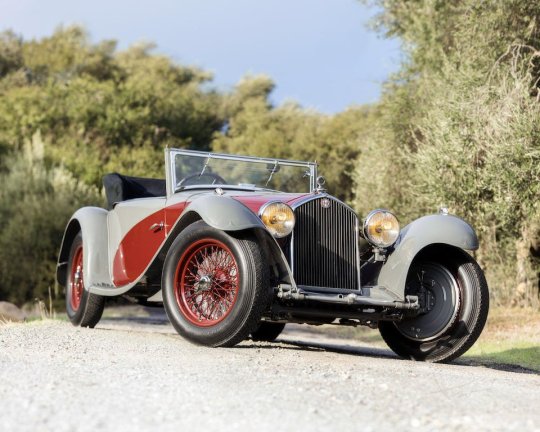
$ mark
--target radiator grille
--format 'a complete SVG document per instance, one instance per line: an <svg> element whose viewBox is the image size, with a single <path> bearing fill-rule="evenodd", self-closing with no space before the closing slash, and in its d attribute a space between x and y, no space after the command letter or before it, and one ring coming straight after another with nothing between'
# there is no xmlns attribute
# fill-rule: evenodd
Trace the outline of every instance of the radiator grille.
<svg viewBox="0 0 540 432"><path fill-rule="evenodd" d="M359 289L358 278L359 271L357 261L358 247L357 216L353 211L341 203L329 198L321 197L302 204L295 209L296 222L293 234L292 263L294 277L297 284L302 285L336 288L350 289L354 290ZM322 205L324 199L327 209Z"/></svg>

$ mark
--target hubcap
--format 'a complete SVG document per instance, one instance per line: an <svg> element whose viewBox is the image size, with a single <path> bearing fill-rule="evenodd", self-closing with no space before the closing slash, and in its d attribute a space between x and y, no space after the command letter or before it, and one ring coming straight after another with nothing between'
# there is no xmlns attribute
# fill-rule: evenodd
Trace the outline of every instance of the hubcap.
<svg viewBox="0 0 540 432"><path fill-rule="evenodd" d="M421 263L412 269L407 280L406 295L418 295L423 307L422 311L418 316L395 323L398 330L407 338L419 341L430 341L444 334L454 323L457 317L460 305L459 287L455 278L447 268L437 263Z"/></svg>
<svg viewBox="0 0 540 432"><path fill-rule="evenodd" d="M184 252L179 261L175 275L175 293L178 306L185 318L197 326L206 327L215 325L223 320L231 311L236 301L238 295L239 281L238 265L230 249L223 243L214 239L203 239L194 243Z"/></svg>
<svg viewBox="0 0 540 432"><path fill-rule="evenodd" d="M196 290L194 291L198 292L205 291L209 291L212 287L212 277L209 275L204 275L200 277L200 279L195 284Z"/></svg>
<svg viewBox="0 0 540 432"><path fill-rule="evenodd" d="M70 274L69 291L69 298L71 306L74 312L79 309L84 288L83 271L83 249L80 245L76 250L73 257L71 270Z"/></svg>

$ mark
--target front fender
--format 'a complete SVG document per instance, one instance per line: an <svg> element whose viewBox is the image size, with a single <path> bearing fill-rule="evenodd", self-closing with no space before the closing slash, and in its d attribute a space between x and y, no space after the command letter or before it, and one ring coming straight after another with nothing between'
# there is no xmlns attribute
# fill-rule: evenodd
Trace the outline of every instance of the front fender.
<svg viewBox="0 0 540 432"><path fill-rule="evenodd" d="M192 201L186 208L183 213L196 212L209 225L217 229L225 231L233 231L256 228L261 228L266 229L260 218L244 205L230 197L215 195L205 195Z"/></svg>
<svg viewBox="0 0 540 432"><path fill-rule="evenodd" d="M418 219L403 228L392 252L388 257L379 274L377 285L382 286L396 295L400 299L405 300L405 284L410 265L419 252L427 246L435 244L443 244L466 250L477 250L479 245L477 236L473 228L463 220L455 216L447 215L430 215Z"/></svg>
<svg viewBox="0 0 540 432"><path fill-rule="evenodd" d="M193 201L185 208L179 222L180 230L184 229L193 220L188 216L194 213L199 215L205 223L217 229L225 231L235 231L258 228L255 232L259 235L259 239L264 243L271 256L269 257L277 266L280 278L293 286L296 286L292 273L286 258L275 239L268 231L266 227L259 217L243 204L229 197L215 195L217 196L204 196ZM184 224L182 222L185 218L188 222Z"/></svg>
<svg viewBox="0 0 540 432"><path fill-rule="evenodd" d="M100 286L112 286L108 263L108 241L107 218L108 212L104 209L96 207L83 207L75 212L68 223L63 238L58 261L57 270L57 279L59 284L64 286L66 281L67 264L71 247L73 240L79 231L82 231L83 243L83 276L85 283L85 287Z"/></svg>

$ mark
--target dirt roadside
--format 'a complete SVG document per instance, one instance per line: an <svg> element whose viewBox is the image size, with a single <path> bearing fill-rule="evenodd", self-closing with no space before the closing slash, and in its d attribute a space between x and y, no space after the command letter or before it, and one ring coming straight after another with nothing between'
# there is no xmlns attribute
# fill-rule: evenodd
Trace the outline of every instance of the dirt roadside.
<svg viewBox="0 0 540 432"><path fill-rule="evenodd" d="M94 430L170 430L205 429L230 431L255 429L264 431L365 430L517 430L540 431L540 375L523 371L504 371L464 364L438 365L399 360L387 350L369 344L326 337L292 326L277 343L256 343L247 341L232 349L211 349L192 345L179 337L157 312L152 315L128 320L110 315L94 330L75 328L66 322L48 321L25 324L0 325L0 429L14 431L39 430L49 431Z"/></svg>

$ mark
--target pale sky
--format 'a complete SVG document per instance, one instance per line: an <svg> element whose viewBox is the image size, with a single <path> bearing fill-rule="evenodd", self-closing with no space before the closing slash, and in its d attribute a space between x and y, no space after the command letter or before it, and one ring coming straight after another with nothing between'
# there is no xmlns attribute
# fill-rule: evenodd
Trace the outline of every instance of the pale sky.
<svg viewBox="0 0 540 432"><path fill-rule="evenodd" d="M273 99L277 104L291 98L304 106L328 113L338 112L350 105L374 102L380 97L381 84L391 72L397 70L401 56L399 41L385 39L365 26L376 11L355 0L271 0L266 2L249 0L108 0L83 1L79 0L0 0L0 30L11 29L27 38L35 38L51 34L58 25L81 24L87 28L94 42L104 39L117 39L120 49L144 40L157 43L157 52L169 55L179 63L198 66L214 73L214 86L220 89L230 89L244 74L269 74L277 84Z"/></svg>

